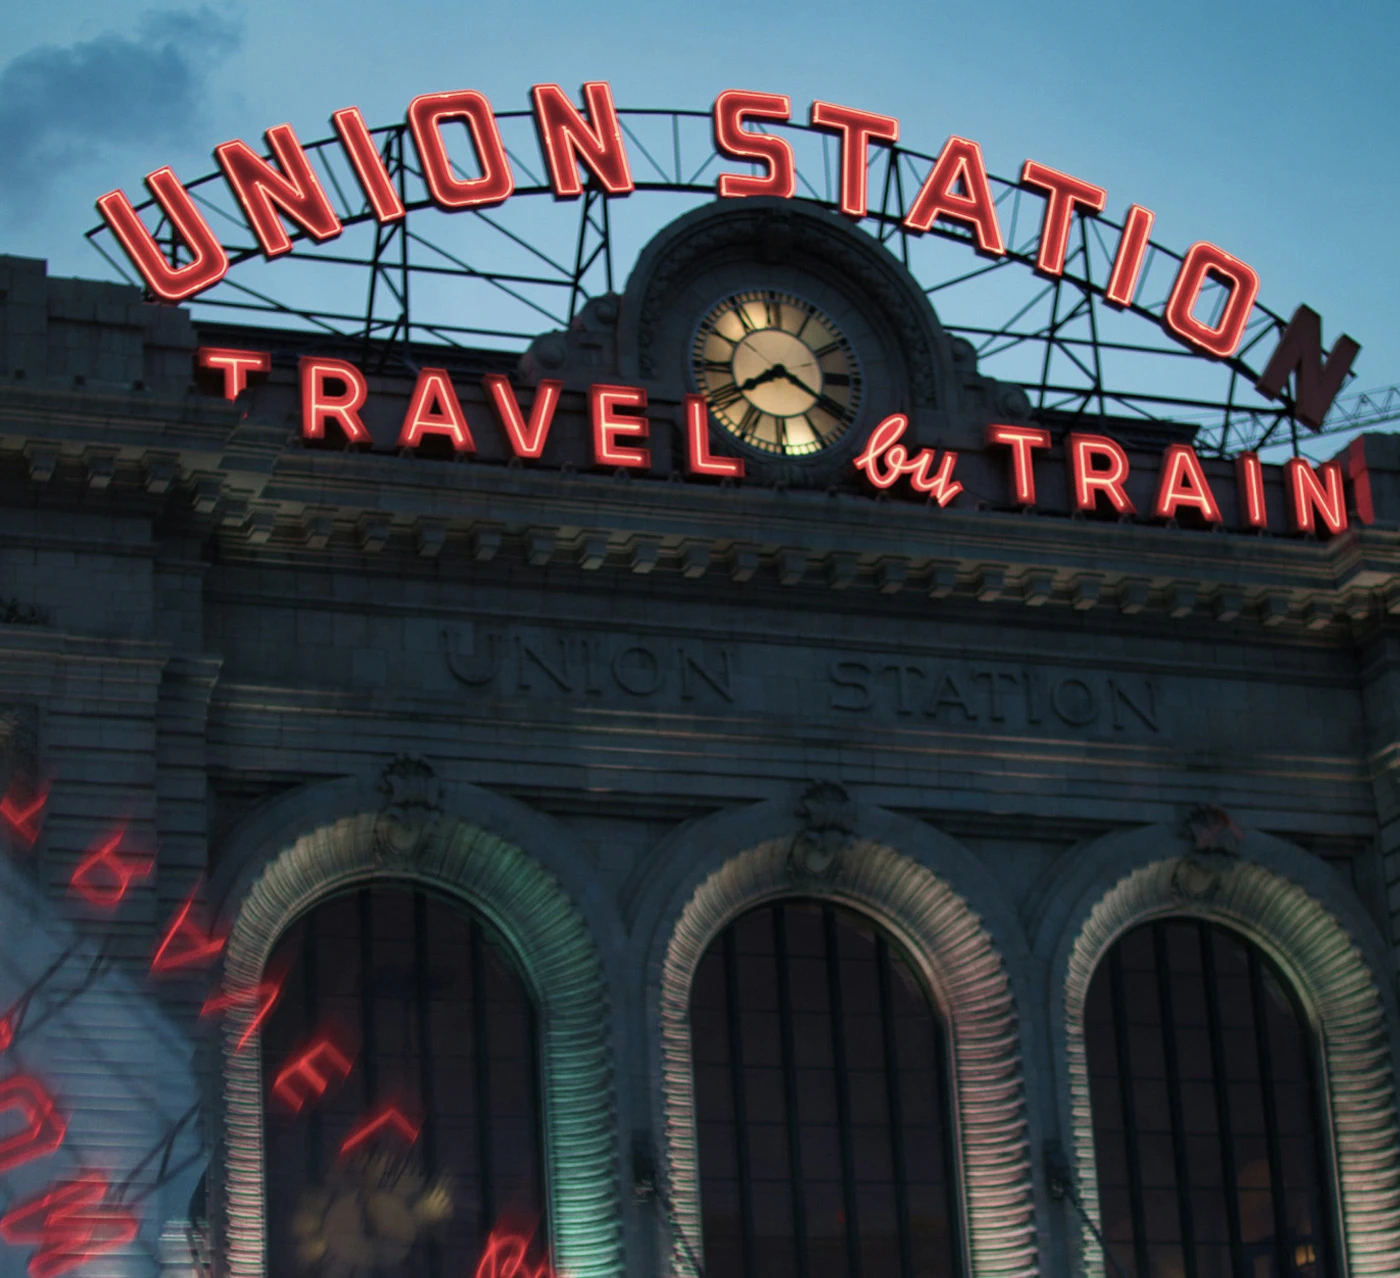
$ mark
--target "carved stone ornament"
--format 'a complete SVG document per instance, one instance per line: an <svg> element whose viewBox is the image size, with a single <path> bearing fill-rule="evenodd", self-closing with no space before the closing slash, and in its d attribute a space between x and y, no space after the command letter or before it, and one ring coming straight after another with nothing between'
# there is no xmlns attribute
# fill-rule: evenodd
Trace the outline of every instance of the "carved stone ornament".
<svg viewBox="0 0 1400 1278"><path fill-rule="evenodd" d="M1232 820L1223 808L1214 804L1203 804L1197 806L1187 818L1186 831L1195 850L1202 853L1218 853L1233 857L1238 854L1243 832Z"/></svg>
<svg viewBox="0 0 1400 1278"><path fill-rule="evenodd" d="M843 787L833 782L816 782L809 786L797 806L797 815L801 826L793 841L789 857L789 872L795 884L815 886L833 877L843 854L854 840L855 806Z"/></svg>
<svg viewBox="0 0 1400 1278"><path fill-rule="evenodd" d="M410 867L419 860L430 843L443 807L442 785L426 760L416 756L399 755L384 768L379 787L386 801L377 816L374 829L373 852L376 865L387 868Z"/></svg>
<svg viewBox="0 0 1400 1278"><path fill-rule="evenodd" d="M1171 879L1171 890L1176 899L1183 902L1208 902L1219 892L1222 877L1220 868L1193 857L1186 857L1180 861Z"/></svg>

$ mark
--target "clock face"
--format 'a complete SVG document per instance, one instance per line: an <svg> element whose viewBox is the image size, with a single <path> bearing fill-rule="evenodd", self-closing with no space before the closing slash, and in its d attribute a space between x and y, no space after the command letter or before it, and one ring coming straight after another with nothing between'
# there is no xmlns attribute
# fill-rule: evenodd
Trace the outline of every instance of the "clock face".
<svg viewBox="0 0 1400 1278"><path fill-rule="evenodd" d="M801 297L772 288L731 294L714 306L699 325L692 348L694 378L716 421L740 442L766 453L792 457L819 453L834 444L850 429L860 405L862 384L859 365L850 342L830 318Z"/></svg>

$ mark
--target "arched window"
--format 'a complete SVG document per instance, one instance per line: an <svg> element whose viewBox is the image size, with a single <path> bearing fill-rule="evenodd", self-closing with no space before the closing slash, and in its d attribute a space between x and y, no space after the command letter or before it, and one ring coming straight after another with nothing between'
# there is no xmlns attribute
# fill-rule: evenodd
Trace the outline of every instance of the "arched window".
<svg viewBox="0 0 1400 1278"><path fill-rule="evenodd" d="M1206 921L1169 919L1138 926L1115 943L1093 975L1086 1006L1085 1026L1102 1226L1109 1252L1124 1273L1144 1278L1324 1278L1337 1273L1330 1230L1327 1157L1312 1033L1285 980L1258 948L1236 933Z"/></svg>
<svg viewBox="0 0 1400 1278"><path fill-rule="evenodd" d="M789 901L758 907L731 924L711 943L698 968L692 990L691 1014L705 1271L726 1278L933 1278L960 1273L955 1183L950 1171L947 1062L942 1025L920 980L893 942L865 918L829 904Z"/></svg>
<svg viewBox="0 0 1400 1278"><path fill-rule="evenodd" d="M484 922L462 907L410 888L374 886L333 898L315 907L282 936L267 966L268 974L282 979L282 995L262 1032L268 1267L271 1274L379 1272L418 1278L453 1278L474 1272L491 1230L499 1225L544 1239L537 1035L533 1004L504 946ZM347 1153L345 1143L391 1104L420 1130L411 1143L391 1123ZM351 1066L347 1075L324 1050L306 1058L325 1091L302 1070L278 1078L319 1041L329 1041Z"/></svg>

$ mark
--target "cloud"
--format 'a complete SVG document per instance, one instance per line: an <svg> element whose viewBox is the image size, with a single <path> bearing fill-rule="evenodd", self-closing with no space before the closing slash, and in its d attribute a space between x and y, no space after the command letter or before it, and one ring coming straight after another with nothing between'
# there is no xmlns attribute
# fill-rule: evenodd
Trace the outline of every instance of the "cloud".
<svg viewBox="0 0 1400 1278"><path fill-rule="evenodd" d="M212 68L237 47L241 34L238 24L205 7L190 11L150 11L142 17L133 36L107 31L92 39L66 46L42 45L21 54L0 68L0 200L13 208L37 208L37 200L61 168L90 160L107 149L137 142L178 142L187 138L200 117L205 83Z"/></svg>

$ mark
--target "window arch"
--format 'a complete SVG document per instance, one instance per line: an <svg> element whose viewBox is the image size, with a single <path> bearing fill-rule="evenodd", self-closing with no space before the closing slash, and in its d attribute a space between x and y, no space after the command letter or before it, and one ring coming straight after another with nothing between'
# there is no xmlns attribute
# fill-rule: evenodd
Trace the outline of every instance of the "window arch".
<svg viewBox="0 0 1400 1278"><path fill-rule="evenodd" d="M1326 1131L1314 1035L1287 980L1260 949L1237 932L1202 918L1167 917L1139 925L1113 942L1092 976L1084 1007L1084 1030L1101 1219L1106 1249L1121 1271L1149 1278L1327 1278L1336 1273Z"/></svg>
<svg viewBox="0 0 1400 1278"><path fill-rule="evenodd" d="M266 969L283 991L261 1032L262 1071L267 1091L264 1124L268 1265L271 1273L292 1273L322 1262L328 1271L391 1271L412 1278L474 1272L493 1228L545 1237L537 1011L506 945L473 911L406 884L381 883L359 887L318 903L279 938ZM390 1128L356 1146L354 1136L391 1104L420 1130L410 1145Z"/></svg>
<svg viewBox="0 0 1400 1278"><path fill-rule="evenodd" d="M695 972L690 1005L705 1272L751 1278L944 1275L960 1272L957 1194L950 1143L948 1061L943 1025L919 976L890 937L865 917L829 903L787 899L753 908L728 925L709 945Z"/></svg>

